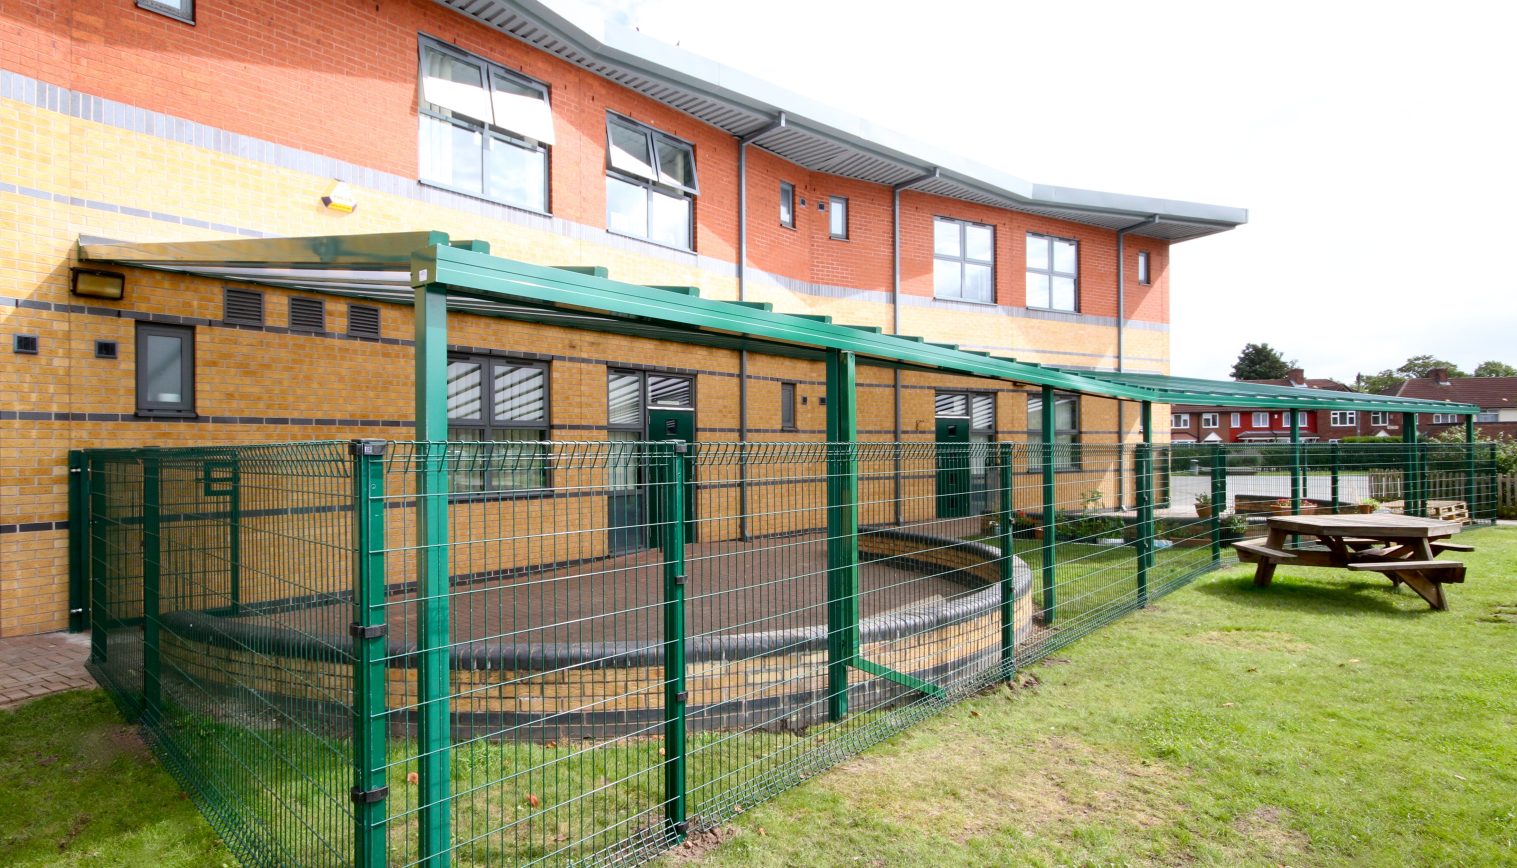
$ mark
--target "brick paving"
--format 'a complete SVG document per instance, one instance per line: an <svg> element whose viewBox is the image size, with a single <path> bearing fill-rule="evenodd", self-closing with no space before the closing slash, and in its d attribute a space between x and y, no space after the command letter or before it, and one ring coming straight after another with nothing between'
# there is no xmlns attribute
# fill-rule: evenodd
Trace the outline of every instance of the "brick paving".
<svg viewBox="0 0 1517 868"><path fill-rule="evenodd" d="M84 665L89 652L89 638L87 633L72 634L57 632L0 639L0 709L12 708L36 698L58 692L95 686L93 679L87 674Z"/></svg>

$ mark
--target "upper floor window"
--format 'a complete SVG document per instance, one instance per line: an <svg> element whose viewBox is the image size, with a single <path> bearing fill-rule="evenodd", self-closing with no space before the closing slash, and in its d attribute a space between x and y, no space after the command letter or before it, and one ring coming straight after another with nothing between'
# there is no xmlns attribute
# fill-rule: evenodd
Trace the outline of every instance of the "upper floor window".
<svg viewBox="0 0 1517 868"><path fill-rule="evenodd" d="M1270 428L1270 413L1266 412L1252 412L1252 427L1257 428Z"/></svg>
<svg viewBox="0 0 1517 868"><path fill-rule="evenodd" d="M1494 423L1499 421L1499 411L1482 411L1476 415L1475 420L1478 423Z"/></svg>
<svg viewBox="0 0 1517 868"><path fill-rule="evenodd" d="M994 302L994 233L992 227L938 216L934 221L934 293L936 297L984 302Z"/></svg>
<svg viewBox="0 0 1517 868"><path fill-rule="evenodd" d="M1078 258L1077 242L1053 237L1029 233L1027 237L1027 307L1074 312L1078 306L1077 278Z"/></svg>
<svg viewBox="0 0 1517 868"><path fill-rule="evenodd" d="M1139 251L1137 263L1138 282L1143 285L1151 285L1150 259L1150 254L1146 251Z"/></svg>
<svg viewBox="0 0 1517 868"><path fill-rule="evenodd" d="M1201 416L1201 427L1205 429L1214 429L1219 427L1220 421L1220 414L1216 413L1203 413Z"/></svg>
<svg viewBox="0 0 1517 868"><path fill-rule="evenodd" d="M608 115L607 131L608 151L607 195L608 227L613 232L647 239L664 245L686 249L693 248L693 197L699 194L693 145L649 127L616 115Z"/></svg>
<svg viewBox="0 0 1517 868"><path fill-rule="evenodd" d="M548 210L548 148L555 140L547 86L443 43L424 38L421 43L421 90L418 102L421 115L419 174L422 181L515 206L542 212Z"/></svg>
<svg viewBox="0 0 1517 868"><path fill-rule="evenodd" d="M1190 414L1185 413L1172 414L1172 429L1181 429L1190 427Z"/></svg>
<svg viewBox="0 0 1517 868"><path fill-rule="evenodd" d="M789 228L795 228L795 189L793 185L787 182L780 182L779 213L780 225Z"/></svg>
<svg viewBox="0 0 1517 868"><path fill-rule="evenodd" d="M195 378L194 329L188 326L154 324L139 321L136 328L136 405L138 415L179 416L195 416L194 388Z"/></svg>
<svg viewBox="0 0 1517 868"><path fill-rule="evenodd" d="M137 7L151 11L192 24L195 24L195 0L138 0Z"/></svg>
<svg viewBox="0 0 1517 868"><path fill-rule="evenodd" d="M1230 414L1230 426L1233 428L1241 428L1241 413L1234 412Z"/></svg>
<svg viewBox="0 0 1517 868"><path fill-rule="evenodd" d="M1348 427L1357 425L1357 411L1332 411L1330 414L1330 425L1333 427Z"/></svg>
<svg viewBox="0 0 1517 868"><path fill-rule="evenodd" d="M548 371L545 365L479 356L451 358L448 367L448 439L481 443L462 456L451 476L453 491L475 493L512 492L546 487L547 469L545 449L540 441L548 439Z"/></svg>
<svg viewBox="0 0 1517 868"><path fill-rule="evenodd" d="M831 238L845 241L848 237L848 202L846 198L833 196L829 201L829 233Z"/></svg>

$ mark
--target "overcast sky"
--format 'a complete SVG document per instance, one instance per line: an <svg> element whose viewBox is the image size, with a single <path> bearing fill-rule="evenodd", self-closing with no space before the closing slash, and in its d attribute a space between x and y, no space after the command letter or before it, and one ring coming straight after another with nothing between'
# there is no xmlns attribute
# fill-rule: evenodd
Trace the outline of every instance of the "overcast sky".
<svg viewBox="0 0 1517 868"><path fill-rule="evenodd" d="M1129 2L913 2L837 0L588 0L612 21L1031 181L1248 208L1251 223L1234 231L1174 246L1171 270L1173 372L1224 378L1245 342L1269 342L1314 375L1343 379L1397 365L1413 354L1434 353L1468 370L1487 358L1517 363L1517 109L1517 52L1510 46L1517 15L1508 4Z"/></svg>

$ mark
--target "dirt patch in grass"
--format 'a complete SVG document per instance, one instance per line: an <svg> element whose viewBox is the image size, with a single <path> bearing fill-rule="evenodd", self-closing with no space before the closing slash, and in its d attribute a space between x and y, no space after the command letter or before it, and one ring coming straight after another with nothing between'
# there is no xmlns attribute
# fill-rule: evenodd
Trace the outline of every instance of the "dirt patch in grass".
<svg viewBox="0 0 1517 868"><path fill-rule="evenodd" d="M738 834L738 830L730 825L691 833L686 840L659 859L659 864L680 864L698 861L708 853Z"/></svg>
<svg viewBox="0 0 1517 868"><path fill-rule="evenodd" d="M1149 829L1170 823L1185 810L1171 795L1180 773L1166 766L1098 748L1067 737L1048 737L1004 755L986 755L984 739L966 736L886 756L868 755L843 765L820 783L862 809L876 812L896 823L946 835L962 843L996 831L1008 822L1024 832L1030 828L1053 837L1064 837L1074 827L1089 825Z"/></svg>
<svg viewBox="0 0 1517 868"><path fill-rule="evenodd" d="M1243 651L1273 653L1302 653L1313 647L1292 634L1265 630L1224 630L1204 632L1188 638L1200 644Z"/></svg>
<svg viewBox="0 0 1517 868"><path fill-rule="evenodd" d="M1284 864L1282 860L1307 854L1311 848L1310 839L1304 834L1288 826L1291 815L1286 809L1266 805L1258 808L1234 821L1233 828L1249 841L1249 848L1256 854L1278 863Z"/></svg>

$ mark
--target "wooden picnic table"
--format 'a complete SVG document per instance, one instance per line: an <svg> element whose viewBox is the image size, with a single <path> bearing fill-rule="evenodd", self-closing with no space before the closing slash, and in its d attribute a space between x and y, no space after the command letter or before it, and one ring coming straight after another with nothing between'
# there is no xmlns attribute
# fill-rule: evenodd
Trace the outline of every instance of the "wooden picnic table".
<svg viewBox="0 0 1517 868"><path fill-rule="evenodd" d="M1276 566L1282 563L1298 566L1344 568L1349 570L1379 572L1390 577L1393 586L1405 583L1437 610L1447 610L1443 584L1464 582L1466 568L1462 562L1435 559L1444 551L1473 551L1473 547L1446 541L1462 529L1462 522L1383 513L1370 514L1273 516L1268 519L1269 535L1264 541L1248 540L1234 544L1240 561L1256 563L1255 584L1264 588L1271 584ZM1315 542L1287 548L1287 539L1292 536L1315 537Z"/></svg>

